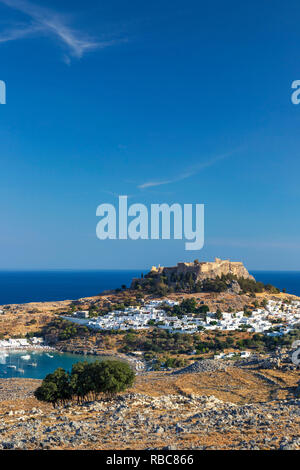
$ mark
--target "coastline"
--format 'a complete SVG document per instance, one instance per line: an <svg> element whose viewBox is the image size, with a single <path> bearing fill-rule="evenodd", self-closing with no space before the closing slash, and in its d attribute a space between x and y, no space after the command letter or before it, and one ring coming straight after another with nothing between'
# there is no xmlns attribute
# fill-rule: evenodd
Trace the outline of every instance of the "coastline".
<svg viewBox="0 0 300 470"><path fill-rule="evenodd" d="M133 365L134 365L136 372L140 372L144 371L146 367L146 363L142 359L133 357L130 355L119 353L112 351L88 351L84 354L82 351L72 350L66 350L62 349L60 350L53 348L58 352L65 354L74 354L83 357L89 356L93 356L106 357L114 359L128 362ZM137 367L141 365L144 367Z"/></svg>
<svg viewBox="0 0 300 470"><path fill-rule="evenodd" d="M20 352L29 351L50 351L48 350L55 351L56 349L56 348L49 346L45 346L31 346L25 347L27 346L21 347L1 347L0 350L0 354L3 352L9 352L22 351Z"/></svg>
<svg viewBox="0 0 300 470"><path fill-rule="evenodd" d="M101 357L105 357L110 358L113 360L119 360L127 362L135 369L136 373L145 371L146 365L144 361L140 359L124 354L120 353L116 353L113 351L106 352L92 351L87 351L85 355L82 351L72 350L68 350L60 349L50 346L44 345L46 346L35 346L23 347L15 348L17 347L9 348L0 348L0 356L18 352L24 353L34 351L46 352L50 351L61 354L72 354L82 358L84 362L84 358L88 356Z"/></svg>

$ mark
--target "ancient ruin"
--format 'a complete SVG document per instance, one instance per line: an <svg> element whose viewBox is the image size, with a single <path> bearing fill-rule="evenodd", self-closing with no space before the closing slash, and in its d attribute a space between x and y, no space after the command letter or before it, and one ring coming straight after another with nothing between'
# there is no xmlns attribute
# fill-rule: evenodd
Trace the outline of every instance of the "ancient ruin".
<svg viewBox="0 0 300 470"><path fill-rule="evenodd" d="M152 266L149 275L157 274L165 276L170 280L171 276L191 273L196 281L201 281L208 278L213 279L218 276L230 274L234 275L239 278L245 278L254 280L254 278L245 267L242 262L232 262L229 260L222 260L216 257L214 262L200 261L197 260L193 262L179 262L176 266L172 267Z"/></svg>

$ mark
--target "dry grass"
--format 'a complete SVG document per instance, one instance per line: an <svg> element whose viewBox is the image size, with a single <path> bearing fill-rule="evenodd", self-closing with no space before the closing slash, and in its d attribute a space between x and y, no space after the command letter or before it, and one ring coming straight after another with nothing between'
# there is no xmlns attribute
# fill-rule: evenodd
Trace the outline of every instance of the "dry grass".
<svg viewBox="0 0 300 470"><path fill-rule="evenodd" d="M295 371L286 372L269 370L261 370L258 375L257 372L244 370L232 367L224 371L175 375L157 372L153 372L143 376L138 376L134 389L135 392L156 396L173 393L203 395L213 395L224 401L239 404L265 402L272 400L276 396L279 400L293 396L293 390L296 386L299 379L299 373ZM273 379L274 383L272 385L268 379Z"/></svg>
<svg viewBox="0 0 300 470"><path fill-rule="evenodd" d="M135 384L129 392L141 393L151 396L159 396L169 394L191 394L208 396L213 395L224 401L238 404L267 402L274 399L275 391L279 400L294 397L293 391L299 380L299 372L295 371L265 370L260 370L258 375L256 371L244 370L232 367L224 371L172 375L171 373L159 372L151 372L137 376ZM1 379L0 383L0 413L5 409L30 409L34 407L51 409L51 406L37 401L33 396L33 391L40 385L41 381L32 379ZM1 389L5 385L6 389L15 389L14 398L3 401L5 391ZM24 394L23 389L30 393L30 398L21 398ZM269 378L275 383L270 384Z"/></svg>

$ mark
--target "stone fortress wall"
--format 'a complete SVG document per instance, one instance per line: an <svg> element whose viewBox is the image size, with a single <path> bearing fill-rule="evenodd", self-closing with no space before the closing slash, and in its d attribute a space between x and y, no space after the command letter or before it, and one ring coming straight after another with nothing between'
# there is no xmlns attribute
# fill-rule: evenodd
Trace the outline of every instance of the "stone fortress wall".
<svg viewBox="0 0 300 470"><path fill-rule="evenodd" d="M149 274L160 274L168 277L169 279L172 274L181 274L192 273L196 276L196 280L199 281L209 278L213 279L224 274L233 274L235 276L254 280L254 277L250 275L248 271L244 266L242 262L232 262L229 260L222 260L216 257L214 262L208 262L204 261L200 262L197 261L193 262L181 262L172 267L152 266L151 270Z"/></svg>

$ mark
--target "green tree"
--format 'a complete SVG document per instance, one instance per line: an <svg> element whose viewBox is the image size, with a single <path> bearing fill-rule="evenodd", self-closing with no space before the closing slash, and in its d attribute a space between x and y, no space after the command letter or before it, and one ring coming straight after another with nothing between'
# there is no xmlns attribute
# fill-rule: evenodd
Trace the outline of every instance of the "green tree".
<svg viewBox="0 0 300 470"><path fill-rule="evenodd" d="M216 312L216 317L218 320L222 320L223 316L221 311L219 307Z"/></svg>
<svg viewBox="0 0 300 470"><path fill-rule="evenodd" d="M62 368L58 368L52 374L48 374L43 381L42 385L35 391L35 396L38 400L52 403L54 407L58 404L64 404L71 399L72 395L72 391L70 385L69 378L69 374Z"/></svg>
<svg viewBox="0 0 300 470"><path fill-rule="evenodd" d="M209 307L205 304L204 304L200 306L197 311L200 313L204 313L205 314L209 312Z"/></svg>
<svg viewBox="0 0 300 470"><path fill-rule="evenodd" d="M113 395L125 390L132 385L136 374L126 362L106 360L101 362L97 361L92 363L84 362L79 362L73 365L71 373L67 373L64 369L59 368L52 374L48 374L43 381L42 385L35 391L35 396L38 400L50 403L54 406L67 403L74 397L77 397L77 403L82 402L88 399L96 400L100 394Z"/></svg>
<svg viewBox="0 0 300 470"><path fill-rule="evenodd" d="M58 396L57 387L55 383L51 381L47 381L49 382L43 382L43 384L35 390L34 394L35 398L41 401L50 403L55 407L58 401Z"/></svg>
<svg viewBox="0 0 300 470"><path fill-rule="evenodd" d="M70 376L70 384L72 391L72 395L76 395L78 403L84 401L88 396L88 394L93 392L95 388L88 370L89 363L85 361L86 362L80 362L73 364L72 369Z"/></svg>
<svg viewBox="0 0 300 470"><path fill-rule="evenodd" d="M100 394L100 392L112 395L125 390L133 384L135 376L135 373L127 363L119 361L104 361L99 363L95 363L92 365L94 370L96 387L96 392Z"/></svg>

